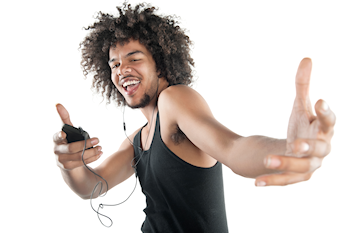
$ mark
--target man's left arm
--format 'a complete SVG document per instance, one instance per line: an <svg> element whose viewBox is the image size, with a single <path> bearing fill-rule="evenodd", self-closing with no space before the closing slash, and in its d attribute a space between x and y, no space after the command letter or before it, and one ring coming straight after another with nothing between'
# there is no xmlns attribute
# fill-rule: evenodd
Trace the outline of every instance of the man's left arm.
<svg viewBox="0 0 350 233"><path fill-rule="evenodd" d="M255 178L259 176L279 172L275 170L267 169L264 163L264 158L270 154L283 154L286 150L286 140L281 140L260 136L243 137L233 132L216 120L211 112L209 107L201 95L191 88L186 86L179 85L168 88L162 92L159 101L159 105L162 109L171 114L167 114L170 121L175 122L193 144L209 155L227 166L235 173L242 176L250 178Z"/></svg>
<svg viewBox="0 0 350 233"><path fill-rule="evenodd" d="M256 185L285 185L308 180L312 174L321 164L322 159L330 152L330 141L333 135L333 129L335 122L335 116L321 99L315 105L317 116L313 116L308 93L311 70L311 59L303 59L298 69L296 80L297 93L288 127L287 140L276 139L260 136L243 137L231 131L216 120L205 100L194 90L185 86L172 86L162 92L159 105L171 112L170 116L191 142L206 153L227 166L234 172L245 177L256 178Z"/></svg>

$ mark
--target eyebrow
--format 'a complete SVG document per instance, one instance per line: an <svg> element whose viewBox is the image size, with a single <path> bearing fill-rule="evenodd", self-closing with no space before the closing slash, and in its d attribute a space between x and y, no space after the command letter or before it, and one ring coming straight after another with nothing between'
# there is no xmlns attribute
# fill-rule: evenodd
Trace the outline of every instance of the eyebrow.
<svg viewBox="0 0 350 233"><path fill-rule="evenodd" d="M125 55L124 58L126 58L132 55L139 53L144 54L142 51L137 50L132 52L131 52ZM117 59L113 58L112 59L108 61L108 65L109 64Z"/></svg>

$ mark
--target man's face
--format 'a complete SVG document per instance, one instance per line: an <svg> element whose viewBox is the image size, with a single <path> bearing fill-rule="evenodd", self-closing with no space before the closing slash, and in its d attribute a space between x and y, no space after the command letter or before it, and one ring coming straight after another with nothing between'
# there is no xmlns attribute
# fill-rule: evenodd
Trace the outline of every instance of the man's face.
<svg viewBox="0 0 350 233"><path fill-rule="evenodd" d="M118 43L115 47L111 47L109 53L109 65L111 68L111 77L112 81L118 90L124 97L128 106L132 108L142 108L148 105L152 98L156 96L158 82L158 78L156 70L156 65L149 51L138 41L130 40L130 42L125 44L122 46Z"/></svg>

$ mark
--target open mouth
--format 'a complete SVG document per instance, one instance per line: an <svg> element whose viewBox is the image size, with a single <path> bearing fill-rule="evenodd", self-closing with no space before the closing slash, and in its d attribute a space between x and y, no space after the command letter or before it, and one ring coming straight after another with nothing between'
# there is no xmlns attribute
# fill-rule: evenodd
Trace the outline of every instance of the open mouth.
<svg viewBox="0 0 350 233"><path fill-rule="evenodd" d="M136 91L140 83L140 81L136 80L132 80L125 82L123 85L123 87L126 93L129 95Z"/></svg>

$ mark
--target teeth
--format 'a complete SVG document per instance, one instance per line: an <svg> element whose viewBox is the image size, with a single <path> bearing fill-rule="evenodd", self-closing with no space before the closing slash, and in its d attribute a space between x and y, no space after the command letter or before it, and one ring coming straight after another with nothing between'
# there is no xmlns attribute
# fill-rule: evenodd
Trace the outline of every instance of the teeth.
<svg viewBox="0 0 350 233"><path fill-rule="evenodd" d="M123 87L125 87L129 85L140 83L140 81L132 80L128 81L123 84Z"/></svg>

